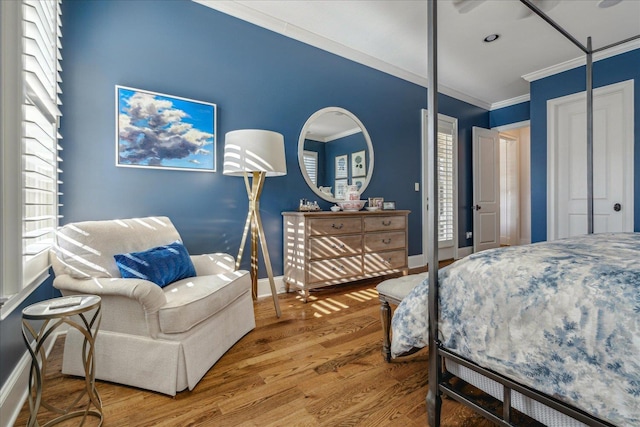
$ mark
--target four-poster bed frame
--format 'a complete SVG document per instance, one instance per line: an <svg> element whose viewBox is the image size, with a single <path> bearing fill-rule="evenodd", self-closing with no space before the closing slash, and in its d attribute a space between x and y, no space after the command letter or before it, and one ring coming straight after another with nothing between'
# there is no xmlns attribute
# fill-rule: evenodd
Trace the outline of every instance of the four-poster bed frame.
<svg viewBox="0 0 640 427"><path fill-rule="evenodd" d="M438 338L439 320L438 245L438 227L437 120L438 114L437 89L438 85L437 52L437 0L427 0L428 50L428 127L427 150L428 155L427 170L429 181L427 190L428 198L432 203L427 215L427 230L430 240L427 246L429 274L428 282L429 344L429 391L426 399L429 423L431 427L439 427L442 401L440 396L444 394L472 408L490 420L502 426L512 426L511 392L515 391L590 426L614 426L583 411L492 371L484 368L444 348ZM587 226L588 234L593 234L593 97L592 62L594 53L640 38L639 35L593 50L590 36L585 47L529 0L519 0L528 8L543 19L586 54L587 136ZM503 388L502 417L488 409L483 407L452 387L449 383L442 368L445 360L454 362L501 384Z"/></svg>

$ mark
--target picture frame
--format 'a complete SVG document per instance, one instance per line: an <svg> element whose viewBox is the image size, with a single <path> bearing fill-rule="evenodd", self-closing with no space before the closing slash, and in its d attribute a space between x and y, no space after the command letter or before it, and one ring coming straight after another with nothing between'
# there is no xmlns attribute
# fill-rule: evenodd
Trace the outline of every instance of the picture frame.
<svg viewBox="0 0 640 427"><path fill-rule="evenodd" d="M368 198L369 202L368 200L369 207L377 207L378 209L382 209L384 198L380 197L379 197Z"/></svg>
<svg viewBox="0 0 640 427"><path fill-rule="evenodd" d="M343 200L345 198L347 186L348 186L348 182L347 179L336 179L334 189L335 187L335 198L339 200Z"/></svg>
<svg viewBox="0 0 640 427"><path fill-rule="evenodd" d="M216 146L217 108L216 104L139 89L116 85L115 89L116 103L116 167L127 167L205 172L216 172Z"/></svg>
<svg viewBox="0 0 640 427"><path fill-rule="evenodd" d="M396 206L395 201L384 201L382 204L382 210L395 210L396 208Z"/></svg>
<svg viewBox="0 0 640 427"><path fill-rule="evenodd" d="M335 157L335 179L348 178L348 155L340 155Z"/></svg>
<svg viewBox="0 0 640 427"><path fill-rule="evenodd" d="M366 179L366 177L359 177L355 178L352 178L352 182L351 180L352 185L357 185L359 191L361 191L361 190L365 183Z"/></svg>
<svg viewBox="0 0 640 427"><path fill-rule="evenodd" d="M366 176L366 157L365 150L355 152L351 154L351 169L352 177Z"/></svg>

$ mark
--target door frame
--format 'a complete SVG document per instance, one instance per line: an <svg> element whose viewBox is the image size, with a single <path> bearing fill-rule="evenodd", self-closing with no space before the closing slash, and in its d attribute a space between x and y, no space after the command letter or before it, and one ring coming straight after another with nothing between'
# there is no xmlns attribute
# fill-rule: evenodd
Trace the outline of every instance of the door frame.
<svg viewBox="0 0 640 427"><path fill-rule="evenodd" d="M500 190L501 194L500 201L500 207L501 211L500 220L500 245L516 246L520 244L520 202L521 198L520 191L520 136L515 136L505 132L499 132L500 160ZM509 169L510 163L515 164L516 173L509 173ZM503 226L506 226L507 235L502 235ZM509 188L514 192L510 195L506 193ZM507 243L503 243L503 237L507 239ZM509 205L513 202L513 206Z"/></svg>
<svg viewBox="0 0 640 427"><path fill-rule="evenodd" d="M572 103L582 100L586 103L586 92L584 91L548 100L547 105L547 234L546 241L557 239L557 223L556 219L557 205L557 170L559 166L557 156L559 141L557 135L557 112L560 107L568 103ZM627 174L625 181L629 183L625 190L625 199L629 202L625 204L630 208L625 209L626 217L633 230L634 224L634 163L634 124L633 119L634 79L628 80L597 88L593 90L594 104L596 98L616 92L623 92L624 111L623 123L624 132L627 137L625 149L627 153L624 160Z"/></svg>

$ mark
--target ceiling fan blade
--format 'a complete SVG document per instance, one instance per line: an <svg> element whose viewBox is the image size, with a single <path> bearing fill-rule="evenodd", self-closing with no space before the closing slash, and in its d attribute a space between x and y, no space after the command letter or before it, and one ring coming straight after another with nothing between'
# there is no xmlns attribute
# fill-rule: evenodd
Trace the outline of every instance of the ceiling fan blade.
<svg viewBox="0 0 640 427"><path fill-rule="evenodd" d="M459 13L464 14L474 9L481 4L485 0L453 0L453 4Z"/></svg>

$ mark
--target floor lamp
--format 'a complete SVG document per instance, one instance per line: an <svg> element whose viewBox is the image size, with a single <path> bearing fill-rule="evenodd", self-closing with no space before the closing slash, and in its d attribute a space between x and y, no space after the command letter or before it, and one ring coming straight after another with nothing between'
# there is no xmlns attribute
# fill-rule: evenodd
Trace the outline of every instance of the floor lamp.
<svg viewBox="0 0 640 427"><path fill-rule="evenodd" d="M223 170L224 175L243 176L249 200L249 207L235 268L239 269L249 230L251 230L251 275L253 299L257 299L258 259L258 243L260 243L268 276L277 317L281 315L273 274L264 231L260 215L259 201L266 177L286 175L286 162L283 136L279 133L265 130L248 129L232 131L225 134L225 140Z"/></svg>

